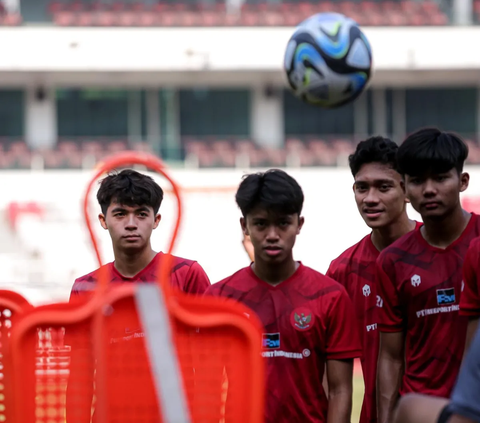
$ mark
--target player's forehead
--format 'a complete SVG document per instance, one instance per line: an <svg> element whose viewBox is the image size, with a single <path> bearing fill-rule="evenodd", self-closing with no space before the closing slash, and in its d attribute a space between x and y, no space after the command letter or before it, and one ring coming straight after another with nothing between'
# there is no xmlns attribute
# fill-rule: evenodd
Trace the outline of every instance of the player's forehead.
<svg viewBox="0 0 480 423"><path fill-rule="evenodd" d="M394 169L393 169L391 165L377 162L373 162L371 163L367 163L361 166L359 170L355 176L355 183L374 183L391 182L400 181L402 178L400 174Z"/></svg>
<svg viewBox="0 0 480 423"><path fill-rule="evenodd" d="M456 169L454 168L449 169L441 168L435 168L431 167L431 168L424 169L423 171L419 171L412 175L406 174L406 178L434 179L442 175L457 175L458 173Z"/></svg>
<svg viewBox="0 0 480 423"><path fill-rule="evenodd" d="M136 212L141 211L152 211L153 209L152 207L145 204L142 205L134 204L135 205L122 203L116 201L112 201L108 209L108 210L112 212L117 211Z"/></svg>
<svg viewBox="0 0 480 423"><path fill-rule="evenodd" d="M276 221L284 219L289 219L293 218L297 216L296 214L290 214L285 212L281 210L273 209L269 209L264 207L258 206L260 207L256 207L249 212L246 219L255 220L259 220Z"/></svg>

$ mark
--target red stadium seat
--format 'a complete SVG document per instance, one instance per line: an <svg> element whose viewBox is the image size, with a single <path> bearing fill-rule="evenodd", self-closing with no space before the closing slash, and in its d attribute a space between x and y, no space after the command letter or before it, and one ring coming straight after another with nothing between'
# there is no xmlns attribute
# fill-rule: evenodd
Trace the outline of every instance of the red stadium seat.
<svg viewBox="0 0 480 423"><path fill-rule="evenodd" d="M283 25L284 20L282 15L280 11L270 10L271 11L266 11L261 15L262 17L261 21L263 25L268 26L279 26Z"/></svg>
<svg viewBox="0 0 480 423"><path fill-rule="evenodd" d="M94 16L92 12L90 11L83 11L76 13L76 17L75 22L76 25L84 27L87 26L93 26L94 22Z"/></svg>
<svg viewBox="0 0 480 423"><path fill-rule="evenodd" d="M2 21L2 25L9 26L17 26L21 24L22 22L22 17L20 14L16 13L11 13L4 16L3 15Z"/></svg>
<svg viewBox="0 0 480 423"><path fill-rule="evenodd" d="M178 25L183 26L195 26L199 25L201 21L198 12L187 10L186 11L182 11L178 12Z"/></svg>
<svg viewBox="0 0 480 423"><path fill-rule="evenodd" d="M113 26L116 20L115 16L115 12L110 11L106 10L104 10L96 12L95 17L95 21L96 25L108 27L109 26Z"/></svg>
<svg viewBox="0 0 480 423"><path fill-rule="evenodd" d="M129 26L135 26L139 24L138 14L136 12L128 10L126 10L119 12L116 16L116 21L117 25L122 26L128 27Z"/></svg>
<svg viewBox="0 0 480 423"><path fill-rule="evenodd" d="M138 21L140 26L144 26L146 27L153 26L157 25L158 19L158 17L156 13L150 10L144 10L146 11L139 12Z"/></svg>
<svg viewBox="0 0 480 423"><path fill-rule="evenodd" d="M52 14L62 11L66 9L67 5L65 2L59 1L51 1L47 7L48 12Z"/></svg>
<svg viewBox="0 0 480 423"><path fill-rule="evenodd" d="M169 11L165 10L167 11L160 12L158 19L159 25L164 26L173 26L178 25L179 20L178 17L178 13L173 11Z"/></svg>
<svg viewBox="0 0 480 423"><path fill-rule="evenodd" d="M257 12L253 11L245 10L247 11L242 11L241 15L240 24L244 26L256 26L259 24L260 18L259 20L259 15Z"/></svg>
<svg viewBox="0 0 480 423"><path fill-rule="evenodd" d="M56 25L63 26L71 26L75 24L75 13L70 11L59 11L53 15L53 20Z"/></svg>

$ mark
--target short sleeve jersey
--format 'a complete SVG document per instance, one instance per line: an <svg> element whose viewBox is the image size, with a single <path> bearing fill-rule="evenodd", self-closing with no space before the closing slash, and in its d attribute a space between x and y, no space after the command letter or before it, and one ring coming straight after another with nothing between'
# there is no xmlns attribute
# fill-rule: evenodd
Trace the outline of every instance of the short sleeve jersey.
<svg viewBox="0 0 480 423"><path fill-rule="evenodd" d="M375 266L376 260L380 253L373 244L370 233L358 243L348 249L330 264L327 275L344 286L354 306L357 319L356 323L363 350L361 361L365 387L365 392L360 423L376 422L376 368L378 353L378 335L375 309L377 305L377 298L375 284Z"/></svg>
<svg viewBox="0 0 480 423"><path fill-rule="evenodd" d="M376 374L379 339L377 327L377 318L376 307L382 305L382 301L376 290L376 261L380 253L374 245L370 233L356 244L346 250L330 264L327 275L344 286L354 305L363 352L361 361L365 387L365 394L359 423L372 423L376 421ZM422 223L417 222L415 229L421 228Z"/></svg>
<svg viewBox="0 0 480 423"><path fill-rule="evenodd" d="M327 421L328 403L322 384L326 360L352 359L361 356L361 348L352 305L344 288L330 278L300 264L295 273L288 279L275 287L259 279L250 267L245 268L209 288L207 294L231 298L244 304L257 314L264 326L263 341L263 356L267 361L267 391L265 423L296 422L323 423Z"/></svg>
<svg viewBox="0 0 480 423"><path fill-rule="evenodd" d="M382 307L377 308L379 330L385 332L405 332L405 346L406 366L400 393L415 392L443 397L449 397L459 371L464 349L467 321L459 312L460 296L463 284L462 269L464 258L471 241L480 234L480 220L474 213L460 237L445 249L436 248L427 243L419 230L408 233L383 251L377 261L377 291L382 300Z"/></svg>
<svg viewBox="0 0 480 423"><path fill-rule="evenodd" d="M460 314L470 317L476 318L480 317L480 238L477 238L472 241L466 254L463 268L464 288L461 296L460 305Z"/></svg>
<svg viewBox="0 0 480 423"><path fill-rule="evenodd" d="M185 292L195 294L203 294L210 285L208 277L203 269L197 262L174 256L171 277L171 283L173 287ZM126 277L120 274L112 262L105 265L108 269L111 277L111 283L148 283L155 282L157 277L157 270L165 253L159 252L143 270L133 277ZM97 283L99 274L99 269L90 273L75 280L71 293L72 298L80 294L93 291Z"/></svg>

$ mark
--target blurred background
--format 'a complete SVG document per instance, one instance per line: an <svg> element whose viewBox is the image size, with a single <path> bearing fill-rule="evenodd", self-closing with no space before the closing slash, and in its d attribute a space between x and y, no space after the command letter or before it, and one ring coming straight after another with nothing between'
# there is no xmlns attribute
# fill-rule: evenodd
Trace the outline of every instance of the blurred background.
<svg viewBox="0 0 480 423"><path fill-rule="evenodd" d="M480 49L480 0L357 0L315 1L247 0L93 1L4 0L0 2L0 271L0 287L16 289L35 304L67 299L74 279L97 267L82 220L81 203L85 187L97 163L110 154L128 149L152 152L165 159L183 190L185 216L175 254L200 261L214 283L249 263L243 247L234 193L243 174L271 167L282 167L298 179L305 192L305 226L296 246L296 258L324 273L332 259L369 232L357 212L351 189L353 180L346 163L357 142L370 135L386 135L400 143L406 134L422 126L433 125L462 134L470 149L467 169L471 174L471 185L461 199L469 211L480 211ZM360 23L372 46L375 70L368 90L353 103L335 110L322 110L302 103L287 90L282 68L284 50L295 25L312 14L327 11L341 12ZM161 209L163 219L153 238L154 249L165 249L176 212L168 186L159 179L167 194ZM109 236L97 226L105 261L113 259ZM356 379L355 421L361 401L361 379ZM94 198L90 199L92 219L100 212Z"/></svg>
<svg viewBox="0 0 480 423"><path fill-rule="evenodd" d="M324 273L332 259L368 232L356 210L351 189L352 179L347 166L348 156L360 140L370 135L385 135L400 143L407 133L423 126L433 125L462 134L469 146L468 168L473 180L463 199L465 207L475 211L480 201L479 171L480 157L480 52L476 47L480 42L480 0L365 0L311 1L249 0L93 1L5 0L0 2L0 259L0 285L17 289L35 304L67 298L74 279L96 268L80 209L85 185L97 163L110 154L128 149L152 152L162 157L171 166L173 177L183 186L186 214L175 253L199 261L214 283L249 263L242 245L234 192L243 174L271 167L283 167L299 180L305 191L305 226L296 248L297 259ZM335 10L359 21L373 49L374 72L368 89L355 102L334 110L324 110L302 103L288 91L282 68L285 47L295 25L314 13ZM162 207L163 220L153 239L155 249L165 249L175 212L169 193ZM113 258L107 233L99 231L105 261ZM100 212L93 197L90 212L94 218Z"/></svg>

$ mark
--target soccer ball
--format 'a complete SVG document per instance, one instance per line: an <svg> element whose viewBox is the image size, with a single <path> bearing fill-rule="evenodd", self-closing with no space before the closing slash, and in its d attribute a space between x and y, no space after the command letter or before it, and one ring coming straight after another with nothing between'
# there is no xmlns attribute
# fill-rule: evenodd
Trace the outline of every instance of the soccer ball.
<svg viewBox="0 0 480 423"><path fill-rule="evenodd" d="M359 96L366 86L371 74L372 64L372 54L369 42L355 21L341 14L335 13L321 13L312 16L299 24L290 39L285 52L284 65L289 84L295 95L304 101L325 108L335 108L352 101Z"/></svg>

